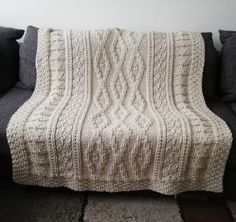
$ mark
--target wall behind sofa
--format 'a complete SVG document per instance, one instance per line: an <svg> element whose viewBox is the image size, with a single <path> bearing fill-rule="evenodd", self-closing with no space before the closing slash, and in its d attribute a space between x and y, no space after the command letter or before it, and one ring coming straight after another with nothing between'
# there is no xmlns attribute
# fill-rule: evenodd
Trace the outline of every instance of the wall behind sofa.
<svg viewBox="0 0 236 222"><path fill-rule="evenodd" d="M119 27L139 30L180 31L178 30L199 31L210 31L214 32L214 37L218 46L219 45L217 29L236 29L236 0L82 0L20 0L0 0L0 25L5 26L9 26L23 28L30 24L37 26L44 27L51 26L49 27L66 28L89 29L109 27Z"/></svg>

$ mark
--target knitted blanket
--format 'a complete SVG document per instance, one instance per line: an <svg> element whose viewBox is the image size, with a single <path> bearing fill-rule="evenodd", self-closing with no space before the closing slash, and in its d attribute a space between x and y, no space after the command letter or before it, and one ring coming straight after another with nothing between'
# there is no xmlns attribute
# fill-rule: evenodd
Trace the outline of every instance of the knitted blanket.
<svg viewBox="0 0 236 222"><path fill-rule="evenodd" d="M13 169L13 178L17 183L53 187L63 186L76 190L110 191L151 190L166 194L175 194L181 192L193 190L200 190L222 192L222 181L226 162L230 150L232 138L231 133L225 122L210 111L205 104L202 92L202 77L204 62L204 42L200 33L193 33L181 32L177 33L135 32L117 29L113 29L90 31L68 31L45 29L40 29L38 35L38 43L36 64L37 70L37 79L36 88L32 96L12 117L7 129L7 137L11 149Z"/></svg>

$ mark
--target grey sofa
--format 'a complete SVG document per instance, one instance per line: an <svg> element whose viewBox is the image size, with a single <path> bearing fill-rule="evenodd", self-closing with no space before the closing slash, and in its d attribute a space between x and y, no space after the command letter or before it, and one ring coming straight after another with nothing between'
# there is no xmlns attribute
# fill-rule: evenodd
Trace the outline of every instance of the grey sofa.
<svg viewBox="0 0 236 222"><path fill-rule="evenodd" d="M236 175L236 102L224 102L220 99L218 90L215 90L219 84L219 78L217 78L217 74L219 70L218 64L213 70L212 68L212 64L208 64L209 66L207 71L207 63L206 65L203 80L203 87L204 93L208 107L217 115L226 121L232 132L233 136L233 142L225 173L224 182L224 193L231 196L236 194L236 179L235 181ZM21 77L17 72L18 77L12 86L7 88L4 92L0 92L0 184L3 183L7 184L12 182L12 176L11 159L10 150L7 142L6 135L6 129L9 121L11 117L18 108L32 95L33 91L33 87L27 87L22 81L22 75L24 75L25 67L22 74L22 68L20 73ZM208 38L212 41L211 35L207 34L204 38L207 47L207 40ZM208 56L209 60L213 58L209 48ZM209 85L214 84L215 89L209 89ZM207 94L212 90L213 95L209 96ZM4 81L0 76L0 81ZM215 82L210 82L214 79ZM219 62L218 57L216 61ZM213 78L209 73L214 76ZM22 64L23 67L26 64Z"/></svg>

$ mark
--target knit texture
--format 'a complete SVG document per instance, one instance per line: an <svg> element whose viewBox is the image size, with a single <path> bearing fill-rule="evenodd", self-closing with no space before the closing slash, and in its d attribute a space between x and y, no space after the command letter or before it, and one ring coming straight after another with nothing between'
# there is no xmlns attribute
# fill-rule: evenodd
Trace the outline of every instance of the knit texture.
<svg viewBox="0 0 236 222"><path fill-rule="evenodd" d="M12 117L7 129L7 137L11 149L14 181L23 184L37 185L53 187L64 186L76 190L110 191L151 190L166 194L174 194L185 191L198 190L221 192L223 176L226 162L230 150L232 139L231 133L225 122L210 111L205 104L202 92L202 77L204 61L204 42L200 33L193 33L181 32L177 33L135 32L117 29L113 29L90 31L69 31L45 29L39 29L38 36L38 44L36 64L37 76L36 88L32 96Z"/></svg>

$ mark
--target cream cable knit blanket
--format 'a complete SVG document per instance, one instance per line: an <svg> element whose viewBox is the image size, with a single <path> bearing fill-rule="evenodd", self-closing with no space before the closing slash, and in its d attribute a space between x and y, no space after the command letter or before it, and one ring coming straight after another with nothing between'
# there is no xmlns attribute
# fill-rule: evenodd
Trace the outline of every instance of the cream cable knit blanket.
<svg viewBox="0 0 236 222"><path fill-rule="evenodd" d="M205 104L202 92L202 75L204 63L204 42L200 33L181 33L133 32L118 29L98 30L93 32L40 29L38 34L37 67L37 79L36 88L31 98L13 115L8 126L7 135L12 154L13 172L14 179L17 183L52 187L63 186L76 190L114 191L145 190L149 189L166 194L174 194L185 191L196 190L202 190L218 192L222 191L222 182L226 161L230 150L232 138L231 133L225 122L211 112Z"/></svg>

